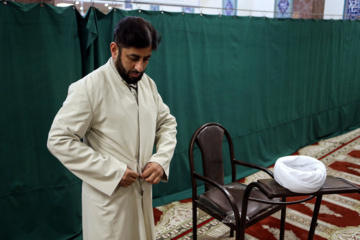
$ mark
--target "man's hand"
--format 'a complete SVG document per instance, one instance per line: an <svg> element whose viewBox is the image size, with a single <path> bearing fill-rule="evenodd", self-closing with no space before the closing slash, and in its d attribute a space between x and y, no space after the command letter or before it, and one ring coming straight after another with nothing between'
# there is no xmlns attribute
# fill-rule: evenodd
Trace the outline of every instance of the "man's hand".
<svg viewBox="0 0 360 240"><path fill-rule="evenodd" d="M136 181L136 180L139 176L140 175L136 172L135 172L129 168L128 167L124 175L119 184L122 187L127 187Z"/></svg>
<svg viewBox="0 0 360 240"><path fill-rule="evenodd" d="M145 179L146 182L150 184L158 184L162 178L164 174L164 171L162 167L157 163L153 162L149 162L145 167L140 177Z"/></svg>

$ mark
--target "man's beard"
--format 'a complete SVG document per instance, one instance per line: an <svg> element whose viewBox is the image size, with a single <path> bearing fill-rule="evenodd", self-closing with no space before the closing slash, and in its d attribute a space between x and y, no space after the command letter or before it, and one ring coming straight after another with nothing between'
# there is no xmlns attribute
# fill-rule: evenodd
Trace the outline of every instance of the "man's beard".
<svg viewBox="0 0 360 240"><path fill-rule="evenodd" d="M123 65L121 61L121 51L120 54L118 54L116 61L115 66L120 75L127 83L131 84L135 84L139 81L140 81L142 77L144 72L141 72L139 76L137 77L132 77L131 78L130 73L139 73L139 72L135 70L131 70L127 72Z"/></svg>

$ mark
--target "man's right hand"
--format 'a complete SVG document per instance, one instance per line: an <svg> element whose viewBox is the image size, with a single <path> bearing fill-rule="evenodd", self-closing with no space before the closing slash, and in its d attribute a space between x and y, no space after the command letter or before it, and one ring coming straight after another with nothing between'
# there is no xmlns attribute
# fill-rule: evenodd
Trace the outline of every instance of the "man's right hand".
<svg viewBox="0 0 360 240"><path fill-rule="evenodd" d="M139 176L140 175L136 172L135 172L129 168L128 167L124 175L119 184L122 187L127 187L136 181Z"/></svg>

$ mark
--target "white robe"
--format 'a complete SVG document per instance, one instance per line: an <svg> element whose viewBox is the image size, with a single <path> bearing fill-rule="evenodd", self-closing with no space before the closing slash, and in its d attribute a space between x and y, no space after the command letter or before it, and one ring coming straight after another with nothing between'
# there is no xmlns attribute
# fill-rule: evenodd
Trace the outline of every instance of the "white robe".
<svg viewBox="0 0 360 240"><path fill-rule="evenodd" d="M170 113L169 109L163 102L152 79L145 74L138 83L138 103L126 84L122 80L110 58L107 63L82 79L72 84L69 88L68 96L56 116L50 130L48 140L48 147L52 154L60 160L70 171L83 180L82 192L83 235L85 240L121 239L132 240L146 240L155 239L154 223L152 201L152 186L140 179L127 188L119 187L118 185L128 167L140 174L145 165L149 162L156 162L162 166L166 175L165 182L169 174L169 168L176 144L176 120ZM152 153L156 143L156 153Z"/></svg>

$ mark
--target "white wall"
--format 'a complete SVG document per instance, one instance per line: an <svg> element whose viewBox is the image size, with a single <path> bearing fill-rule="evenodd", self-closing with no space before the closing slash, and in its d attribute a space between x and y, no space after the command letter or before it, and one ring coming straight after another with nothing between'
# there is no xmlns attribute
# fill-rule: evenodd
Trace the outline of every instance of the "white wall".
<svg viewBox="0 0 360 240"><path fill-rule="evenodd" d="M243 9L246 11L239 11L238 9L237 15L240 16L248 16L269 17L274 17L274 13L275 0L238 0L237 3L237 8L239 9Z"/></svg>
<svg viewBox="0 0 360 240"><path fill-rule="evenodd" d="M273 17L274 15L274 8L275 0L237 0L237 9L244 9L242 10L238 10L237 13L238 16L248 16ZM223 0L199 0L199 6L205 6L205 8L195 8L193 13L199 13L217 15L222 14L222 8ZM182 11L182 8L171 7L167 6L162 6L159 10L169 11L173 11L177 12ZM172 0L163 1L164 2L171 3ZM161 2L160 0L155 2ZM134 3L133 6L137 6Z"/></svg>
<svg viewBox="0 0 360 240"><path fill-rule="evenodd" d="M342 19L344 8L344 0L327 0L325 1L324 12L324 19Z"/></svg>
<svg viewBox="0 0 360 240"><path fill-rule="evenodd" d="M237 0L237 16L250 16L274 18L275 0ZM194 7L194 13L201 13L206 14L217 15L222 14L222 8L223 0L143 0L139 2L152 2L168 4L176 4L181 5L181 3L196 6L201 6L205 7L203 8ZM324 19L342 19L343 12L344 8L344 0L325 0L324 13ZM184 8L176 6L167 6L161 5L159 11L178 12L182 12ZM150 10L150 4L137 4L134 0L132 3L133 9L137 9Z"/></svg>
<svg viewBox="0 0 360 240"><path fill-rule="evenodd" d="M215 9L206 8L200 9L195 9L195 13L200 13L200 12L204 14L209 14L218 15L222 13L222 9L221 11L222 5L222 0L200 0L200 6L202 6L211 7Z"/></svg>

